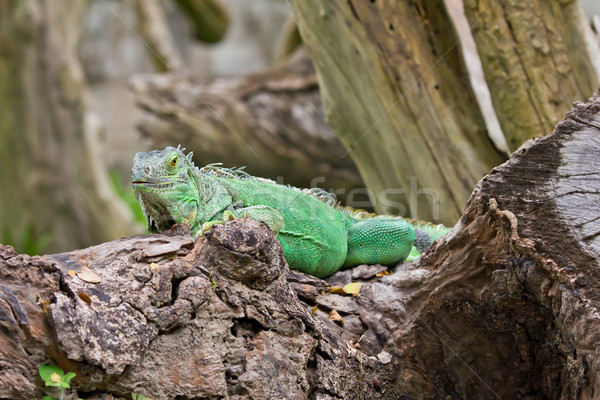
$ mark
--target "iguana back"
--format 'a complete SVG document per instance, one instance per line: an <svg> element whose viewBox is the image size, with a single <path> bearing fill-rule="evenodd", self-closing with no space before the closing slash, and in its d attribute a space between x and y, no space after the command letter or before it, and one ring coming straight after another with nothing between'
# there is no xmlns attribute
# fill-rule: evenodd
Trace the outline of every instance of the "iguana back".
<svg viewBox="0 0 600 400"><path fill-rule="evenodd" d="M168 147L164 150L136 154L132 171L132 185L147 218L149 231L160 231L168 229L173 222L187 222L196 236L201 235L203 228L222 221L224 216L247 217L267 223L276 234L283 248L286 259L290 267L320 277L328 276L343 267L350 267L365 263L392 265L407 258L411 252L418 254L413 246L415 242L415 227L403 218L366 215L338 205L334 196L319 189L299 189L278 184L272 181L252 176L240 170L222 168L212 165L198 169L180 149ZM416 229L416 239L421 251L438 237L447 232L447 228L425 224L428 229Z"/></svg>

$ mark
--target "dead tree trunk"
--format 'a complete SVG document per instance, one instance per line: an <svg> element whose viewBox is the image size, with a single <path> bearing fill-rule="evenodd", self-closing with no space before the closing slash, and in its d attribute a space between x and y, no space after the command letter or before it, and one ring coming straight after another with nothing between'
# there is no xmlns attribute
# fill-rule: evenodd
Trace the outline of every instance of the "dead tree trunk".
<svg viewBox="0 0 600 400"><path fill-rule="evenodd" d="M506 159L494 146L487 134L486 126L472 89L458 44L459 40L443 1L319 1L315 4L300 0L292 1L303 41L310 51L316 68L327 121L338 134L368 185L376 195L375 206L379 213L403 213L398 203L404 205L407 216L452 224L459 218L474 185L494 166Z"/></svg>
<svg viewBox="0 0 600 400"><path fill-rule="evenodd" d="M502 159L489 136L470 84L460 50L460 41L443 0L423 1L359 0L310 2L294 0L293 4L303 41L310 51L317 70L326 117L354 159L365 181L376 195L390 188L401 188L403 194L392 200L403 203L412 216L453 224L459 217L475 183ZM467 0L465 7L504 135L493 140L499 143L506 139L513 151L534 134L546 134L564 116L573 101L588 99L600 81L592 63L599 50L586 45L590 40L589 30L579 11L578 1L494 1ZM381 213L397 213L399 208L377 201L376 210Z"/></svg>
<svg viewBox="0 0 600 400"><path fill-rule="evenodd" d="M587 104L577 104L552 135L527 142L508 162L496 168L478 184L459 223L415 264L400 264L391 275L377 276L381 266L362 266L335 274L326 281L288 270L280 246L265 225L242 219L215 228L195 244L185 226L179 225L166 234L132 237L77 251L41 257L18 256L9 246L0 248L0 398L25 399L42 396L42 384L36 377L37 367L45 361L77 373L75 385L91 399L100 399L105 392L122 399L133 391L158 399L228 398L327 399L596 399L600 392L598 344L600 340L600 172L600 95ZM324 290L328 284L340 285L352 281L363 282L359 297L347 297ZM327 319L335 309L344 322Z"/></svg>
<svg viewBox="0 0 600 400"><path fill-rule="evenodd" d="M251 174L273 179L283 178L284 183L300 187L318 186L336 191L341 200L353 189L364 186L353 162L349 157L341 158L345 149L331 128L325 123L314 68L306 50L302 49L284 64L262 73L244 77L216 81L205 85L183 82L175 76L139 75L131 81L139 106L149 113L139 125L142 134L150 139L155 149L180 143L193 152L195 161L202 165L219 161L227 166L245 166ZM369 201L364 194L359 200Z"/></svg>

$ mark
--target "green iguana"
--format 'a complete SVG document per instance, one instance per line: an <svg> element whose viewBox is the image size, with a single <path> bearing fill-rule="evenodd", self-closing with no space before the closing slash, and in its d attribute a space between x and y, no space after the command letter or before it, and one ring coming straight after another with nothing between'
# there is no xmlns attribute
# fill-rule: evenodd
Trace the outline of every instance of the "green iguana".
<svg viewBox="0 0 600 400"><path fill-rule="evenodd" d="M418 256L436 239L447 233L449 229L443 226L409 221L399 217L377 216L338 205L334 195L319 189L300 189L275 183L269 180L252 176L240 169L229 169L213 164L198 169L192 161L190 152L186 157L180 148L168 147L163 151L140 152L135 155L132 171L132 187L146 217L149 231L162 232L178 221L189 225L194 236L198 237L216 223L222 223L233 218L246 217L266 223L276 235L283 248L284 255L290 267L318 277L328 276L340 269L365 264L393 265L405 259Z"/></svg>

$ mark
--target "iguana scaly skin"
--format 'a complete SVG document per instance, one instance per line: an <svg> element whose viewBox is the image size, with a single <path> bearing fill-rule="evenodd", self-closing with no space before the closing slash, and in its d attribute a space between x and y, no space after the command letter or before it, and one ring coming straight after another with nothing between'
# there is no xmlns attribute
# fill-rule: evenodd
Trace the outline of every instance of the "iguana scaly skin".
<svg viewBox="0 0 600 400"><path fill-rule="evenodd" d="M285 257L290 267L318 277L325 277L343 268L366 264L394 265L410 256L417 256L436 239L449 231L447 227L423 223L412 223L399 217L377 216L339 206L333 195L320 189L299 189L278 184L272 181L251 176L240 169L227 169L212 165L198 169L191 160L191 153L186 156L179 148L167 147L166 149L136 154L132 171L132 185L147 220L148 228L151 232L162 232L177 222L187 223L196 237L216 223L238 217L246 217L267 223L282 245Z"/></svg>

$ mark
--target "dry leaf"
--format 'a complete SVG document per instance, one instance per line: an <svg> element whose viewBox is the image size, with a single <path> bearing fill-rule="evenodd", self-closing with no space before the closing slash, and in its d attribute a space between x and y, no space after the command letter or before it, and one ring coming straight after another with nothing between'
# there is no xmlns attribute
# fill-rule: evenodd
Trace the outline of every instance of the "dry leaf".
<svg viewBox="0 0 600 400"><path fill-rule="evenodd" d="M151 263L150 268L152 272L156 267L159 267L159 264L155 263Z"/></svg>
<svg viewBox="0 0 600 400"><path fill-rule="evenodd" d="M76 271L72 270L68 270L68 275L70 276L74 276L78 273Z"/></svg>
<svg viewBox="0 0 600 400"><path fill-rule="evenodd" d="M346 295L350 294L351 295L356 296L358 295L360 291L361 285L360 283L352 283L345 285L343 288L338 286L331 286L326 288L327 292L335 294Z"/></svg>
<svg viewBox="0 0 600 400"><path fill-rule="evenodd" d="M92 301L90 297L86 294L82 292L81 291L78 295L79 298L83 301L89 305L91 305Z"/></svg>
<svg viewBox="0 0 600 400"><path fill-rule="evenodd" d="M101 277L91 270L91 269L84 267L81 272L76 273L78 277L85 282L90 283L94 283L94 284L102 282L101 281Z"/></svg>
<svg viewBox="0 0 600 400"><path fill-rule="evenodd" d="M342 326L344 325L344 321L343 319L336 310L331 310L329 314L329 315L328 319L331 320L335 321L340 322Z"/></svg>
<svg viewBox="0 0 600 400"><path fill-rule="evenodd" d="M327 287L326 289L329 293L340 294L346 294L346 293L342 287L336 286L329 286L331 287Z"/></svg>
<svg viewBox="0 0 600 400"><path fill-rule="evenodd" d="M352 283L345 285L343 288L344 292L348 294L352 294L354 296L358 296L360 292L361 288L361 284L359 283Z"/></svg>
<svg viewBox="0 0 600 400"><path fill-rule="evenodd" d="M315 305L312 310L312 313L313 315L316 314L317 310L318 312L318 307L319 306Z"/></svg>
<svg viewBox="0 0 600 400"><path fill-rule="evenodd" d="M376 277L382 277L386 275L391 275L391 273L389 271L385 270L383 271L382 271L376 274Z"/></svg>

